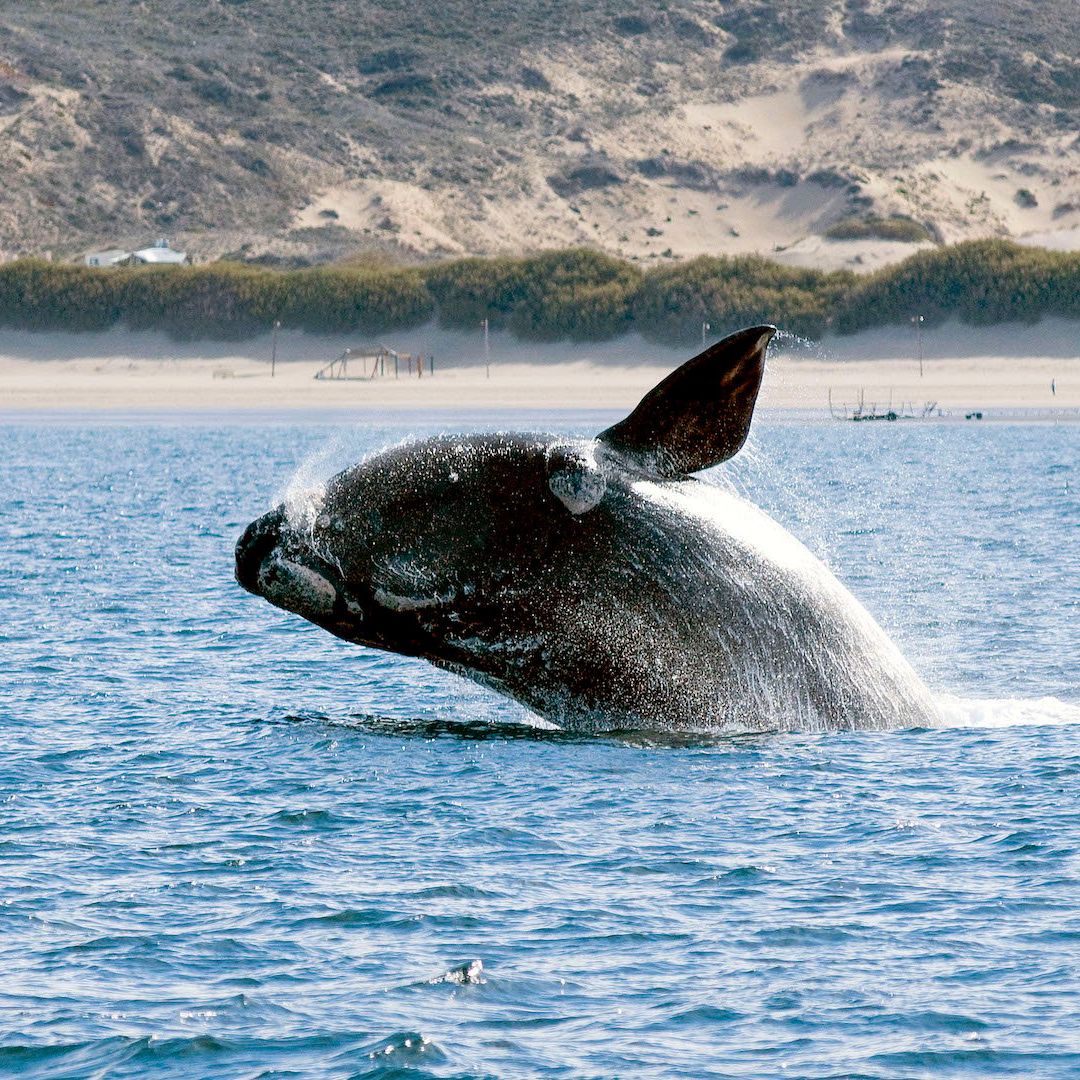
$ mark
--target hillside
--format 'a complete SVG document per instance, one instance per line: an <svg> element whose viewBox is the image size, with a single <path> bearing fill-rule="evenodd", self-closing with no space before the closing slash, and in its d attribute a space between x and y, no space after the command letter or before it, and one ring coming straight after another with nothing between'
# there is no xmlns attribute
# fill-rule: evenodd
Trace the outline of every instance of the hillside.
<svg viewBox="0 0 1080 1080"><path fill-rule="evenodd" d="M0 256L50 251L65 258L93 245L136 244L163 233L201 259L230 256L286 265L361 257L499 253L584 243L645 264L682 256L760 251L794 265L863 268L910 253L919 241L1029 235L1051 246L1074 246L1080 219L1080 10L1074 0L942 0L782 0L674 0L663 7L627 0L572 4L530 0L507 3L236 0L6 0L0 35Z"/></svg>

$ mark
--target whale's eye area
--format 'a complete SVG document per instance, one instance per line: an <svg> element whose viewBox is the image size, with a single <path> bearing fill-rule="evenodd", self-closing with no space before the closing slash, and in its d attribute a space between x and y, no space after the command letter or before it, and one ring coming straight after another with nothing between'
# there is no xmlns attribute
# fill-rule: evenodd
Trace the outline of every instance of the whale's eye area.
<svg viewBox="0 0 1080 1080"><path fill-rule="evenodd" d="M554 447L547 456L548 485L553 494L558 498L572 515L578 516L592 510L603 498L606 491L606 480L594 457L590 451L572 447Z"/></svg>

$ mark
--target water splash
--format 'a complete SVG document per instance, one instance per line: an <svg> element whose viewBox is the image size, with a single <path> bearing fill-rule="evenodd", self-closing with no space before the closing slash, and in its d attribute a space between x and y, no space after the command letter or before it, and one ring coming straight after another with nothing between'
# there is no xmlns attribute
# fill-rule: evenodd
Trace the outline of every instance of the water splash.
<svg viewBox="0 0 1080 1080"><path fill-rule="evenodd" d="M716 630L722 655L731 660L729 678L737 677L741 703L749 703L754 723L766 729L814 731L850 727L902 727L936 725L936 710L925 688L895 645L865 609L803 544L760 509L722 487L693 483L660 485L638 480L633 490L650 504L677 517L691 517L713 532L713 547L700 568L700 582L720 581L729 614L723 627ZM746 704L740 704L739 715L728 715L721 725L726 731L745 723ZM670 670L678 670L669 656Z"/></svg>
<svg viewBox="0 0 1080 1080"><path fill-rule="evenodd" d="M1054 697L1031 699L1004 698L996 699L971 699L942 694L936 699L944 722L941 726L949 728L1002 728L1018 726L1062 726L1080 723L1080 705L1066 702Z"/></svg>
<svg viewBox="0 0 1080 1080"><path fill-rule="evenodd" d="M474 959L456 965L440 975L427 980L427 985L434 985L446 983L461 985L479 985L484 983L484 967L481 959Z"/></svg>
<svg viewBox="0 0 1080 1080"><path fill-rule="evenodd" d="M820 340L809 338L781 328L774 335L770 348L770 354L782 353L789 354L796 353L802 359L829 360L834 358L832 353Z"/></svg>
<svg viewBox="0 0 1080 1080"><path fill-rule="evenodd" d="M326 481L332 473L331 463L340 453L340 438L332 438L326 445L308 454L300 463L282 488L278 489L271 501L271 505L283 505L289 527L298 532L310 535L322 508L326 493Z"/></svg>

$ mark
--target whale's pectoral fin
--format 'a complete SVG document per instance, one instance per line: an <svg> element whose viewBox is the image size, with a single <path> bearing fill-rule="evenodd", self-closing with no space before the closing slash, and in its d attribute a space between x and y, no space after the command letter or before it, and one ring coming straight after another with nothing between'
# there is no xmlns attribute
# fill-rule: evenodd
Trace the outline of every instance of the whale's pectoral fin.
<svg viewBox="0 0 1080 1080"><path fill-rule="evenodd" d="M628 417L599 434L599 441L663 477L686 475L713 466L733 456L745 442L764 369L766 348L777 328L764 325L744 329L728 336L687 362L648 392Z"/></svg>

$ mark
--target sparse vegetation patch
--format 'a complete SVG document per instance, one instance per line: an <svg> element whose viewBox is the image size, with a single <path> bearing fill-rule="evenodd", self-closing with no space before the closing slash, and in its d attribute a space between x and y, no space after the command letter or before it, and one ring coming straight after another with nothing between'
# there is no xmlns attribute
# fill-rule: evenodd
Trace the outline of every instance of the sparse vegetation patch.
<svg viewBox="0 0 1080 1080"><path fill-rule="evenodd" d="M825 234L829 239L842 240L876 239L906 242L920 242L933 240L933 236L926 226L911 218L897 215L890 217L870 216L859 218L846 218L836 222L826 230Z"/></svg>

